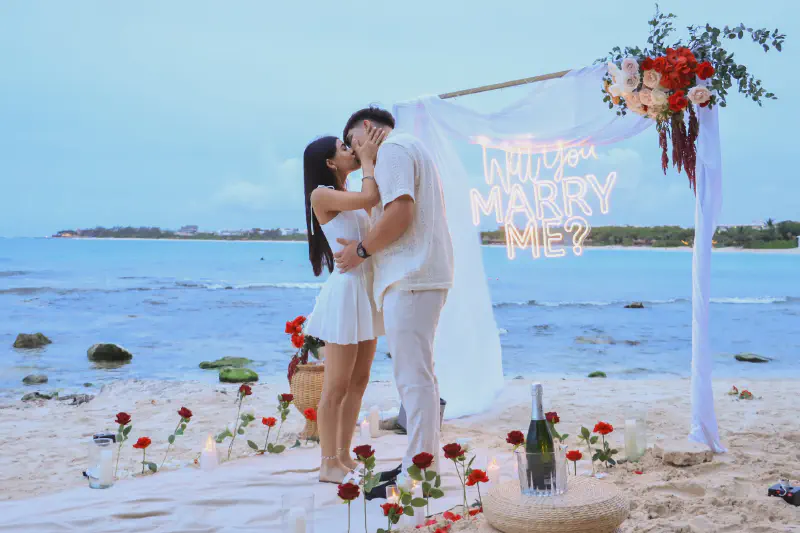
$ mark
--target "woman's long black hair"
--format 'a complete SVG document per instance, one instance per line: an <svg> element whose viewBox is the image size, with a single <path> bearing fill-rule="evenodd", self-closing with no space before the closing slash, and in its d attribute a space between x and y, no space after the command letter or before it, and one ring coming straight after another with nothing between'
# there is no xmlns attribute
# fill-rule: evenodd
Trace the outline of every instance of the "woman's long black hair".
<svg viewBox="0 0 800 533"><path fill-rule="evenodd" d="M330 246L316 217L312 216L311 193L320 186L326 186L341 189L336 176L327 165L327 161L335 156L337 149L337 138L332 136L326 136L311 142L304 151L304 178L306 221L309 250L309 259L312 265L315 276L321 276L324 265L332 273L334 266L334 257Z"/></svg>

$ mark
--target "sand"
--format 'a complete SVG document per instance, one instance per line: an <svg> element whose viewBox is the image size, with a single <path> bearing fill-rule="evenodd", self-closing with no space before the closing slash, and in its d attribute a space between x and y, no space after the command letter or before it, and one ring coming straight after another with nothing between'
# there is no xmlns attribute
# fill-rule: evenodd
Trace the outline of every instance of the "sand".
<svg viewBox="0 0 800 533"><path fill-rule="evenodd" d="M105 387L92 402L77 407L51 401L25 404L15 402L0 406L0 499L12 501L0 502L0 531L15 531L27 526L42 531L78 531L90 524L95 531L280 531L280 495L315 493L317 533L346 530L346 507L338 503L335 486L316 483L319 449L313 445L288 450L281 456L254 456L245 440L264 441L265 429L256 422L237 441L230 461L209 474L192 465L208 433L216 433L233 421L236 385L205 385L196 382L124 381ZM767 487L783 476L800 482L800 424L795 410L798 380L753 380L734 383L753 392L758 399L743 402L726 394L733 382L715 381L714 392L722 439L730 452L714 456L713 462L689 467L666 466L650 452L638 463L619 464L603 481L620 487L631 501L631 513L621 532L683 532L706 531L768 532L800 531L800 509L766 496ZM545 380L546 408L560 413L559 431L572 434L568 442L574 446L577 429L604 419L617 428L609 439L622 450L625 411L632 407L648 409L649 442L684 440L689 426L690 388L689 379L625 381L621 380ZM529 413L528 380L510 380L491 412L444 423L442 443L469 437L480 460L496 456L507 479L511 474L511 453L504 437L509 430L527 428ZM114 429L114 415L125 410L133 416L131 439L125 446L120 465L120 480L111 490L90 491L81 475L86 463L87 439L95 432ZM147 456L160 464L181 405L192 409L195 415L184 436L178 437L163 470L154 475L138 475L140 454L129 446L141 435L154 439ZM274 414L276 394L289 391L285 382L257 385L245 404L258 418ZM380 468L396 466L405 445L405 436L387 433L369 442L376 450ZM363 405L380 405L383 410L398 406L395 391L391 383L371 383ZM458 502L459 485L450 465L443 465L443 483L447 496L433 507L439 513ZM295 410L284 428L284 442L291 445L304 422ZM368 505L371 531L384 526L376 500ZM456 524L465 531L494 531L481 519ZM353 531L363 531L363 507L355 502ZM582 461L578 471L589 472L589 462Z"/></svg>

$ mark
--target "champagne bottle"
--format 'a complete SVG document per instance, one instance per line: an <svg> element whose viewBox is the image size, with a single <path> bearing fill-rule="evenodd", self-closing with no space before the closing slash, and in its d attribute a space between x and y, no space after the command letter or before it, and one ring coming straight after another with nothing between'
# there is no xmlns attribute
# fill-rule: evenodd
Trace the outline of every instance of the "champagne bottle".
<svg viewBox="0 0 800 533"><path fill-rule="evenodd" d="M526 441L527 465L527 481L528 489L533 492L553 490L555 481L555 449L552 435L544 414L542 399L543 395L543 389L541 383L534 383L531 390L532 396L532 413Z"/></svg>

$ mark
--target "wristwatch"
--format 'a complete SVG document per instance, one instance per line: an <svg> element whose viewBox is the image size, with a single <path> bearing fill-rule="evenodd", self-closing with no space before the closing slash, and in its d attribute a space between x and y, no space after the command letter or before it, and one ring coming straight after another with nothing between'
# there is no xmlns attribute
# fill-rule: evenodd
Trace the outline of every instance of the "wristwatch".
<svg viewBox="0 0 800 533"><path fill-rule="evenodd" d="M357 254L360 258L365 259L370 257L370 255L366 250L363 245L364 244L360 242L357 247Z"/></svg>

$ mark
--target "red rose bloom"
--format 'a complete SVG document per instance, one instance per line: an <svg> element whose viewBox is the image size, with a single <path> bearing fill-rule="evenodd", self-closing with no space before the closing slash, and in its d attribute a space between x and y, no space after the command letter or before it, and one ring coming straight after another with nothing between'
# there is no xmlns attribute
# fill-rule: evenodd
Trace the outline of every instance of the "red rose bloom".
<svg viewBox="0 0 800 533"><path fill-rule="evenodd" d="M283 393L285 394L281 394L280 399L281 402L289 403L293 401L293 394Z"/></svg>
<svg viewBox="0 0 800 533"><path fill-rule="evenodd" d="M577 450L571 450L567 452L566 456L567 460L575 462L579 460L583 457L581 452Z"/></svg>
<svg viewBox="0 0 800 533"><path fill-rule="evenodd" d="M471 517L475 516L483 511L482 507L479 508L470 510L469 513L469 514Z"/></svg>
<svg viewBox="0 0 800 533"><path fill-rule="evenodd" d="M182 418L187 420L191 419L193 415L192 411L187 408L183 407L181 407L181 408L178 412L178 413Z"/></svg>
<svg viewBox="0 0 800 533"><path fill-rule="evenodd" d="M613 425L601 421L596 424L593 431L596 433L603 435L606 435L613 432Z"/></svg>
<svg viewBox="0 0 800 533"><path fill-rule="evenodd" d="M388 517L393 510L395 516L402 515L404 510L403 507L395 503L386 503L379 506L383 509L384 515Z"/></svg>
<svg viewBox="0 0 800 533"><path fill-rule="evenodd" d="M681 111L686 108L688 104L688 100L685 96L685 92L678 90L668 98L669 106L672 111L677 112Z"/></svg>
<svg viewBox="0 0 800 533"><path fill-rule="evenodd" d="M301 326L305 323L306 319L303 315L296 317L293 322L292 322L295 327L300 326Z"/></svg>
<svg viewBox="0 0 800 533"><path fill-rule="evenodd" d="M432 454L425 452L421 452L413 457L412 462L416 466L421 470L425 470L431 466L434 458Z"/></svg>
<svg viewBox="0 0 800 533"><path fill-rule="evenodd" d="M707 60L697 65L695 72L698 77L702 80L705 80L709 78L714 75L715 71L714 67Z"/></svg>
<svg viewBox="0 0 800 533"><path fill-rule="evenodd" d="M312 408L307 408L303 413L304 416L307 420L312 421L316 421L317 419L317 414L316 410Z"/></svg>
<svg viewBox="0 0 800 533"><path fill-rule="evenodd" d="M356 447L352 450L355 455L359 458L367 459L373 456L375 452L370 445L361 445Z"/></svg>
<svg viewBox="0 0 800 533"><path fill-rule="evenodd" d="M122 412L121 412L116 415L116 420L115 418L116 423L123 426L129 424L131 421L131 417L128 413Z"/></svg>
<svg viewBox="0 0 800 533"><path fill-rule="evenodd" d="M488 483L489 479L487 475L483 470L475 469L470 472L466 484L468 486L472 486L478 483Z"/></svg>
<svg viewBox="0 0 800 533"><path fill-rule="evenodd" d="M275 426L277 422L276 418L272 417L265 417L263 418L262 419L262 424L266 426L271 428Z"/></svg>
<svg viewBox="0 0 800 533"><path fill-rule="evenodd" d="M245 384L242 384L239 389L239 394L245 396L253 395L252 394L252 389L249 385Z"/></svg>
<svg viewBox="0 0 800 533"><path fill-rule="evenodd" d="M544 415L546 416L546 420L551 423L556 424L560 422L560 418L558 416L557 412L548 412Z"/></svg>
<svg viewBox="0 0 800 533"><path fill-rule="evenodd" d="M296 327L293 322L286 322L285 329L285 333L287 334L291 334L296 332Z"/></svg>
<svg viewBox="0 0 800 533"><path fill-rule="evenodd" d="M519 446L525 444L525 435L520 431L516 430L508 433L506 440L506 442L514 446Z"/></svg>
<svg viewBox="0 0 800 533"><path fill-rule="evenodd" d="M151 443L152 442L150 438L146 437L140 437L134 445L133 443L133 447L137 449L146 449Z"/></svg>
<svg viewBox="0 0 800 533"><path fill-rule="evenodd" d="M434 532L435 533L449 533L451 526L452 525L448 524L440 528L435 529Z"/></svg>
<svg viewBox="0 0 800 533"><path fill-rule="evenodd" d="M462 519L461 515L455 514L449 511L445 511L443 514L443 518L452 522L456 522Z"/></svg>
<svg viewBox="0 0 800 533"><path fill-rule="evenodd" d="M654 59L653 62L652 69L662 74L664 73L668 63L666 57L662 56Z"/></svg>
<svg viewBox="0 0 800 533"><path fill-rule="evenodd" d="M359 497L360 491L357 485L347 482L349 483L338 485L338 495L342 500L346 501L350 501L354 500Z"/></svg>
<svg viewBox="0 0 800 533"><path fill-rule="evenodd" d="M635 470L634 473L638 475L642 475L643 473L643 471L639 470Z"/></svg>
<svg viewBox="0 0 800 533"><path fill-rule="evenodd" d="M648 57L645 57L642 61L640 65L642 70L644 71L648 70L652 70L654 62L652 58Z"/></svg>
<svg viewBox="0 0 800 533"><path fill-rule="evenodd" d="M303 347L305 339L304 335L303 335L299 333L294 333L293 335L292 333L291 341L294 347L299 349Z"/></svg>
<svg viewBox="0 0 800 533"><path fill-rule="evenodd" d="M443 447L445 458L453 460L462 457L465 453L465 452L458 443L451 443Z"/></svg>

